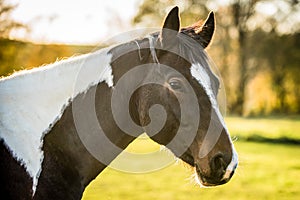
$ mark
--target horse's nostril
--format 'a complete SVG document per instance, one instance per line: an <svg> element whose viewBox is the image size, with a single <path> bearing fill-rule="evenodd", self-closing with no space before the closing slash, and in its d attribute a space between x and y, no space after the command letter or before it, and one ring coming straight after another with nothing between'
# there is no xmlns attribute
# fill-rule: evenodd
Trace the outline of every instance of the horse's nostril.
<svg viewBox="0 0 300 200"><path fill-rule="evenodd" d="M214 172L215 171L225 172L226 167L227 167L224 156L224 155L220 153L216 155L212 158L210 165L211 163L211 168Z"/></svg>

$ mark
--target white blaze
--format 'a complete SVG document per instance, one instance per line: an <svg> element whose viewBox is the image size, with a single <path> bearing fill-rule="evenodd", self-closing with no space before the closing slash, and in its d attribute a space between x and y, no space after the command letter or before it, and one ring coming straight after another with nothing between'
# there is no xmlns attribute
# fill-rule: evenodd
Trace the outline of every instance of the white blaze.
<svg viewBox="0 0 300 200"><path fill-rule="evenodd" d="M218 118L226 132L231 143L232 149L232 159L229 165L228 165L225 173L223 179L225 179L229 178L231 173L236 167L238 163L238 158L237 153L232 142L230 138L229 132L227 128L223 118L218 107L217 99L216 98L213 91L212 86L209 75L208 74L204 67L202 66L198 63L193 63L191 67L191 73L192 75L199 83L204 89L210 100L212 107L217 115Z"/></svg>
<svg viewBox="0 0 300 200"><path fill-rule="evenodd" d="M14 157L22 163L33 180L33 191L35 191L37 185L43 159L43 151L41 150L43 143L43 137L61 117L70 100L80 93L88 90L91 86L103 81L107 83L109 87L113 86L113 81L112 70L110 64L112 55L108 53L109 49L106 48L96 52L60 61L43 67L37 68L27 71L22 71L0 80L0 137L12 153ZM79 72L81 77L77 80ZM76 82L76 89L74 87Z"/></svg>

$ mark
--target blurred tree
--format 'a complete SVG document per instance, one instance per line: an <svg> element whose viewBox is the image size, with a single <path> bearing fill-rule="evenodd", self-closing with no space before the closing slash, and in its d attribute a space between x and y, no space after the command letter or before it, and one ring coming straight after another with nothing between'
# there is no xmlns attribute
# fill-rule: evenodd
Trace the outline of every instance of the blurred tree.
<svg viewBox="0 0 300 200"><path fill-rule="evenodd" d="M27 27L23 24L12 19L11 16L12 11L18 6L16 5L12 5L5 2L5 0L0 0L0 39L3 38L8 38L10 32L15 29L21 28L25 28Z"/></svg>
<svg viewBox="0 0 300 200"><path fill-rule="evenodd" d="M3 51L3 58L1 63L0 61L0 77L9 75L16 71L25 69L29 69L54 62L77 54L82 54L90 52L96 48L93 46L88 46L66 45L51 45L35 44L27 42L16 41L7 39L2 39L0 42L0 49L6 49Z"/></svg>
<svg viewBox="0 0 300 200"><path fill-rule="evenodd" d="M8 38L11 31L17 29L22 28L26 28L26 26L12 19L11 16L12 11L16 8L16 5L7 4L5 0L0 0L0 74L3 74L1 75L7 74L12 71L12 66L16 65L15 64L17 52L22 48L24 47L24 43L20 42L13 42L6 38ZM15 71L18 68L14 68Z"/></svg>
<svg viewBox="0 0 300 200"><path fill-rule="evenodd" d="M277 98L277 102L273 112L280 113L284 113L293 112L300 113L300 91L299 87L300 81L299 77L300 71L300 27L299 13L300 11L300 4L299 0L289 0L285 1L271 1L273 7L276 11L276 16L270 15L266 17L262 24L260 24L260 28L252 32L252 36L249 42L252 53L248 54L262 63L267 62L266 69L268 70L271 77L271 82L272 88L275 93ZM292 97L293 101L289 100L289 97ZM264 42L257 42L262 41Z"/></svg>
<svg viewBox="0 0 300 200"><path fill-rule="evenodd" d="M2 38L0 38L0 77L4 75L7 75L13 72L13 71L22 69L22 67L20 66L18 66L17 62L18 52L20 52L26 45L25 43L21 42L12 41L8 39Z"/></svg>
<svg viewBox="0 0 300 200"><path fill-rule="evenodd" d="M194 24L197 20L204 18L200 18L207 15L209 11L206 6L207 0L200 0L202 1L196 0L144 0L140 6L137 14L133 19L133 24L139 24L141 23L145 25L150 26L159 27L163 21L163 17L164 18L168 10L169 10L176 5L179 5L181 9L181 22L183 27L189 25Z"/></svg>
<svg viewBox="0 0 300 200"><path fill-rule="evenodd" d="M253 55L261 65L261 67L268 71L271 77L271 81L272 89L275 92L277 101L273 112L280 113L286 113L291 112L300 114L300 87L299 89L300 81L299 77L300 71L300 33L278 35L274 30L270 32L266 32L259 29L252 33L252 44L256 44L255 45L256 50ZM294 101L288 103L288 99L289 95L293 97ZM262 43L254 43L258 40L265 41ZM250 48L254 50L254 47Z"/></svg>
<svg viewBox="0 0 300 200"><path fill-rule="evenodd" d="M236 100L232 106L232 112L241 115L243 114L245 102L245 97L246 87L248 82L250 78L247 61L248 59L247 54L248 56L247 42L249 37L248 36L249 31L248 29L247 22L252 15L253 15L255 11L254 7L258 0L252 0L248 1L240 0L234 0L230 7L232 11L233 24L237 30L238 42L238 62L239 67L237 72L238 78L239 76L236 92Z"/></svg>

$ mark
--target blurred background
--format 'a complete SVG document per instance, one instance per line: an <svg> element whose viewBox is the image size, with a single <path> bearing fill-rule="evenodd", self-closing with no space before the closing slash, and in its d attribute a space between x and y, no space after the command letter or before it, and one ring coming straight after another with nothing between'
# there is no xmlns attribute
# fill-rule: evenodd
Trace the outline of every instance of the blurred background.
<svg viewBox="0 0 300 200"><path fill-rule="evenodd" d="M160 171L148 174L126 174L108 168L88 187L84 195L84 199L197 199L205 198L221 199L300 199L300 60L300 0L129 0L125 1L119 0L102 1L94 0L75 1L67 0L25 0L0 0L0 77L9 75L16 71L35 67L71 56L88 52L119 33L141 27L160 27L166 13L176 4L180 7L182 26L188 26L199 20L204 20L210 11L215 11L217 25L213 42L207 50L222 75L227 95L227 123L235 142L241 161L238 171L230 183L213 189L200 189L191 179L192 171L182 164L174 164Z"/></svg>

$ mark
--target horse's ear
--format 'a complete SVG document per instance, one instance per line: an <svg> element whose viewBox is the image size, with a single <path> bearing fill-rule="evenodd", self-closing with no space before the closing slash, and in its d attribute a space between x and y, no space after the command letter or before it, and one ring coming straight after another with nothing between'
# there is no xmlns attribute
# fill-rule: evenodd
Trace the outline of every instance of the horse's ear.
<svg viewBox="0 0 300 200"><path fill-rule="evenodd" d="M210 12L210 13L205 22L202 26L200 30L196 31L196 33L201 37L198 37L198 42L203 46L201 47L206 48L208 46L212 39L214 33L215 27L215 17L213 12Z"/></svg>
<svg viewBox="0 0 300 200"><path fill-rule="evenodd" d="M160 35L160 39L163 46L167 43L171 41L177 34L180 28L179 9L176 5L168 14L164 21L163 27Z"/></svg>

